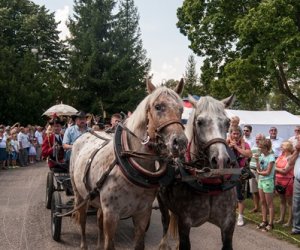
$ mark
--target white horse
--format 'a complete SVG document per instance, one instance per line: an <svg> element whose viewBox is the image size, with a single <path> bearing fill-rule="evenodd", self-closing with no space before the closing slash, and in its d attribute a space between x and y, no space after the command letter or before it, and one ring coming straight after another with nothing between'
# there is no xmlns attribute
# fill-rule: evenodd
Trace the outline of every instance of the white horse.
<svg viewBox="0 0 300 250"><path fill-rule="evenodd" d="M229 127L229 119L226 114L225 108L230 106L234 100L233 96L223 100L219 101L209 96L199 98L201 99L197 102L191 96L190 99L194 109L187 123L186 132L189 142L186 163L189 169L180 168L180 172L182 176L182 180L175 180L171 185L161 188L157 196L162 215L163 233L163 238L158 248L162 250L170 249L168 242L168 230L173 233L178 231L179 235L179 239L178 246L180 250L187 250L191 249L189 234L192 227L197 227L208 221L216 225L221 229L221 233L223 245L222 249L232 250L232 240L235 224L235 211L237 200L234 186L239 180L240 174L240 170L232 167L233 162L230 156L226 142L226 133ZM202 178L201 172L204 168L211 173L218 173L208 178ZM169 209L172 213L170 218ZM184 181L185 177L189 181Z"/></svg>
<svg viewBox="0 0 300 250"><path fill-rule="evenodd" d="M160 179L166 175L168 159L183 155L186 149L187 141L181 121L181 116L183 109L182 101L178 94L182 91L184 83L182 79L174 91L165 87L156 88L151 82L147 81L148 96L141 102L133 113L126 121L124 125L120 125L116 131L114 141L111 135L101 132L96 135L91 133L85 133L74 143L70 163L70 174L75 196L75 208L81 203L85 203L74 215L81 227L81 249L87 249L85 233L86 213L88 203L83 202L90 190L98 190L98 195L90 200L89 205L98 208L97 218L99 229L97 249L104 238L104 249L114 249L113 239L120 219L132 217L135 229L135 244L134 249L144 249L144 238L146 227L150 220L152 205L158 189Z"/></svg>

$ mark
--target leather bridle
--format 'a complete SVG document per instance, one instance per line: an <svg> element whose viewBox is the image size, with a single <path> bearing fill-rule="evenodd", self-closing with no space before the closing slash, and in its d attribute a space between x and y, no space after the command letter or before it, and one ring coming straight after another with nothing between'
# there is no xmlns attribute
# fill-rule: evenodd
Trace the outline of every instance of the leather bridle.
<svg viewBox="0 0 300 250"><path fill-rule="evenodd" d="M182 121L178 119L170 119L158 124L155 123L151 113L149 109L147 111L148 122L147 125L147 133L149 137L150 141L157 143L161 142L162 140L163 144L164 144L164 140L163 142L162 139L163 138L161 134L162 130L173 124L177 124L181 126L184 130L185 129L184 125L180 122Z"/></svg>
<svg viewBox="0 0 300 250"><path fill-rule="evenodd" d="M205 151L206 150L212 145L217 143L221 143L225 145L226 147L227 145L227 143L225 139L221 138L215 138L213 139L212 139L205 143L202 147Z"/></svg>

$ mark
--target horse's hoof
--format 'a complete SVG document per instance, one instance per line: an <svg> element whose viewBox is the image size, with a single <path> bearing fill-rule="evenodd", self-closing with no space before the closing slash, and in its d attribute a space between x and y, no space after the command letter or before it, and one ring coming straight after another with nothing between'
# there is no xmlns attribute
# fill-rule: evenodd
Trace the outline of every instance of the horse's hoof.
<svg viewBox="0 0 300 250"><path fill-rule="evenodd" d="M161 244L161 246L160 244L158 249L161 250L171 250L171 247L165 244Z"/></svg>
<svg viewBox="0 0 300 250"><path fill-rule="evenodd" d="M87 245L81 245L80 249L81 247L81 250L88 250L88 249Z"/></svg>

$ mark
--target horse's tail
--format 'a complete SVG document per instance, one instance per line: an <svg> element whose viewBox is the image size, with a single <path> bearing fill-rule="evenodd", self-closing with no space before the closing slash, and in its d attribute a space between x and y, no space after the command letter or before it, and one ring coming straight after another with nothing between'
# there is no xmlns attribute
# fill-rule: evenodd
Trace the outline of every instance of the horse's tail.
<svg viewBox="0 0 300 250"><path fill-rule="evenodd" d="M176 215L170 211L170 220L168 230L169 234L175 239L179 238L178 237L178 219Z"/></svg>
<svg viewBox="0 0 300 250"><path fill-rule="evenodd" d="M77 211L73 212L71 216L71 217L74 221L76 224L80 224L80 213L77 209Z"/></svg>
<svg viewBox="0 0 300 250"><path fill-rule="evenodd" d="M75 223L80 224L85 223L87 214L87 207L89 206L89 202L84 200L78 205L78 206L73 209L76 211L72 212L71 218L74 220Z"/></svg>

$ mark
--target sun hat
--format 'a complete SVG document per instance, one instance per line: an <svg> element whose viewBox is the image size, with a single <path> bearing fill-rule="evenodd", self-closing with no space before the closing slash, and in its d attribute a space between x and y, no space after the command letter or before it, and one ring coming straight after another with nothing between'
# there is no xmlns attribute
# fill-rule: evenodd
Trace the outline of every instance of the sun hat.
<svg viewBox="0 0 300 250"><path fill-rule="evenodd" d="M86 113L83 111L79 111L73 116L76 118L86 118Z"/></svg>

